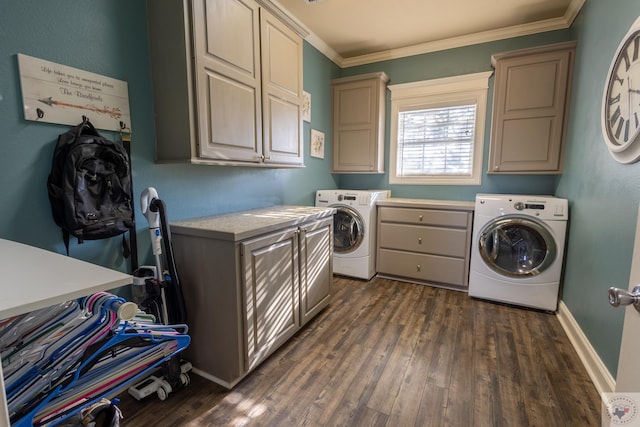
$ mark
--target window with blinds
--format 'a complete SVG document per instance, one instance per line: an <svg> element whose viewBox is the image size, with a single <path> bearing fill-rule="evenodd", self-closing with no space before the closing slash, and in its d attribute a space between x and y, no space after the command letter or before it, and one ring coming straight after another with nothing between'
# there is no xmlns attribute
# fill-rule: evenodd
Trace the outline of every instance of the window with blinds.
<svg viewBox="0 0 640 427"><path fill-rule="evenodd" d="M488 83L491 71L466 75L393 85L389 86L391 94L389 184L428 185L481 185L482 163Z"/></svg>
<svg viewBox="0 0 640 427"><path fill-rule="evenodd" d="M398 140L397 144L398 156L397 172L398 176L462 175L471 176L473 166L473 155L474 133L476 117L476 104L439 108L424 109L400 112L398 120Z"/></svg>

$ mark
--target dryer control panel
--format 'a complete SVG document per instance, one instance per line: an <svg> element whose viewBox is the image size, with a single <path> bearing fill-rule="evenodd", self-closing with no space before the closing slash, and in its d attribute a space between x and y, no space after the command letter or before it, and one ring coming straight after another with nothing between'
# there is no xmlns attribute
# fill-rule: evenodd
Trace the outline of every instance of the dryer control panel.
<svg viewBox="0 0 640 427"><path fill-rule="evenodd" d="M492 214L499 211L501 215L514 214L520 214L527 215L549 220L568 220L568 201L565 199L549 196L512 195L492 194L477 194L475 213L477 215L484 215L485 212Z"/></svg>
<svg viewBox="0 0 640 427"><path fill-rule="evenodd" d="M359 206L371 208L374 207L377 200L382 200L388 198L389 191L383 190L341 190L318 190L316 193L316 206L331 206L334 204L343 204L351 206Z"/></svg>
<svg viewBox="0 0 640 427"><path fill-rule="evenodd" d="M514 208L517 210L533 209L534 210L544 210L546 206L545 204L541 203L526 203L519 201L514 203Z"/></svg>

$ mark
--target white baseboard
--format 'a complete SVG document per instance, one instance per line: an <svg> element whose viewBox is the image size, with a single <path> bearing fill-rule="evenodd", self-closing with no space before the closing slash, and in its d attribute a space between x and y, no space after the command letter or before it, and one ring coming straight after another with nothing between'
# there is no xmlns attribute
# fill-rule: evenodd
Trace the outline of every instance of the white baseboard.
<svg viewBox="0 0 640 427"><path fill-rule="evenodd" d="M606 393L612 393L615 389L615 380L610 373L592 346L566 305L561 300L558 309L557 317L559 321L587 371L599 394Z"/></svg>

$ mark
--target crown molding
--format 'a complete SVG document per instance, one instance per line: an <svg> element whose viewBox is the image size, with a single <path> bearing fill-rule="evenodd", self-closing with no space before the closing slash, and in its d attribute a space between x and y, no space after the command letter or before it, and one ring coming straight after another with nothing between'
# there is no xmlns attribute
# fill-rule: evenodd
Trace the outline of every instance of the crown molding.
<svg viewBox="0 0 640 427"><path fill-rule="evenodd" d="M566 12L565 13L564 17L567 22L567 28L571 26L582 8L586 0L572 0Z"/></svg>
<svg viewBox="0 0 640 427"><path fill-rule="evenodd" d="M568 28L570 25L564 17L552 19L476 33L457 37L448 38L401 48L388 50L370 54L347 58L342 61L341 67L344 68L395 59L467 46L500 40L512 38Z"/></svg>
<svg viewBox="0 0 640 427"><path fill-rule="evenodd" d="M462 47L545 32L566 29L571 26L582 8L586 0L572 0L563 17L556 18L525 24L513 26L456 37L448 38L420 44L363 55L346 58L342 57L314 34L310 33L307 41L340 67L345 68L428 53Z"/></svg>
<svg viewBox="0 0 640 427"><path fill-rule="evenodd" d="M303 24L279 3L275 0L256 0L257 3L268 10L292 30L303 38L308 37L309 31L304 24Z"/></svg>
<svg viewBox="0 0 640 427"><path fill-rule="evenodd" d="M342 68L342 63L344 62L344 58L333 49L329 46L320 38L314 33L309 31L309 35L304 39L329 59L337 65Z"/></svg>

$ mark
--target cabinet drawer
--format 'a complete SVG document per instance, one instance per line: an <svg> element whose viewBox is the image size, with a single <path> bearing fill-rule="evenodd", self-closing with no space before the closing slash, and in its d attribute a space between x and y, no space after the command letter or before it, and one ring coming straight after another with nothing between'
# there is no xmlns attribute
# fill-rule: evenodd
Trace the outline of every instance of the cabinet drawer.
<svg viewBox="0 0 640 427"><path fill-rule="evenodd" d="M398 222L412 224L430 225L456 227L466 228L468 226L470 213L461 211L436 210L407 208L384 207L380 207L378 213L380 222Z"/></svg>
<svg viewBox="0 0 640 427"><path fill-rule="evenodd" d="M378 241L381 248L395 249L416 252L450 256L464 258L467 252L467 229L440 228L428 226L409 225L389 223L380 223Z"/></svg>
<svg viewBox="0 0 640 427"><path fill-rule="evenodd" d="M386 274L420 280L430 282L434 282L454 285L459 286L466 286L466 282L465 278L466 272L464 259L446 257L433 255L419 254L386 249L380 249L378 253L378 272L382 274Z"/></svg>

